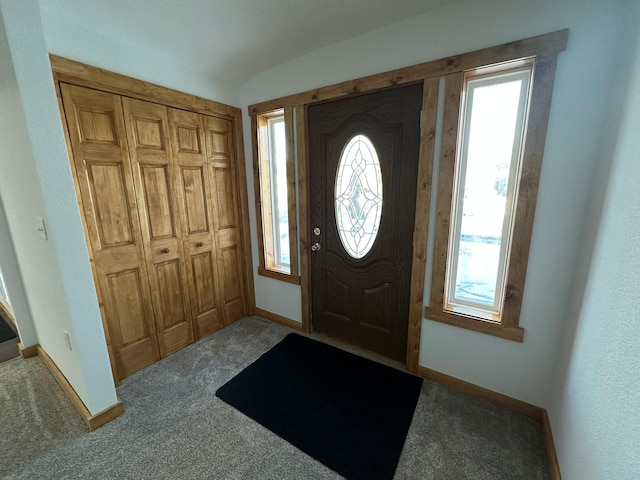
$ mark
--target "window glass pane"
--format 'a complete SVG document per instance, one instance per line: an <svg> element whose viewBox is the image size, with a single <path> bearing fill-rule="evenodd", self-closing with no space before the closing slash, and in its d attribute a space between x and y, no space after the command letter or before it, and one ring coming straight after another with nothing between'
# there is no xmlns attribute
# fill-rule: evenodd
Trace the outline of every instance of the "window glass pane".
<svg viewBox="0 0 640 480"><path fill-rule="evenodd" d="M272 207L273 216L274 253L275 263L279 266L287 267L290 263L289 225L288 216L287 181L286 172L286 142L284 116L269 118L269 140L270 146Z"/></svg>
<svg viewBox="0 0 640 480"><path fill-rule="evenodd" d="M382 208L382 178L378 156L375 148L366 135L355 135L347 144L343 150L337 170L335 192L335 210L337 226L340 239L347 253L357 259L364 257L372 247L378 232Z"/></svg>
<svg viewBox="0 0 640 480"><path fill-rule="evenodd" d="M525 110L529 87L530 68L509 73L468 79L466 83L466 95L454 204L450 262L447 274L447 303L451 308L460 307L478 308L494 315L499 315L502 304L511 229L524 126Z"/></svg>

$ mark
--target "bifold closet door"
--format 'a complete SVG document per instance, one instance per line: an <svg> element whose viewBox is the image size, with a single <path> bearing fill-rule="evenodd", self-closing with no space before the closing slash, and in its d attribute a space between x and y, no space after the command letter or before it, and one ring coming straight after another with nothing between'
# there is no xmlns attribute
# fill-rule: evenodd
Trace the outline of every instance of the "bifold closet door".
<svg viewBox="0 0 640 480"><path fill-rule="evenodd" d="M196 337L201 338L223 327L222 311L219 300L220 280L218 276L216 239L213 224L212 202L214 197L207 167L207 159L205 149L205 128L203 116L195 113L169 108L169 121L173 156L178 166L178 192L183 229L183 242L193 318L195 322Z"/></svg>
<svg viewBox="0 0 640 480"><path fill-rule="evenodd" d="M167 110L165 106L123 97L122 100L138 208L153 304L161 358L166 356L194 342L191 307L187 285L187 274L184 262L181 221L178 203L178 180L179 170L176 162L172 161Z"/></svg>
<svg viewBox="0 0 640 480"><path fill-rule="evenodd" d="M244 259L241 241L241 230L239 210L238 183L234 145L233 125L231 121L219 118L204 116L208 170L213 190L213 216L217 250L217 262L221 283L220 300L224 311L223 316L224 324L228 325L246 315L246 295L244 271Z"/></svg>
<svg viewBox="0 0 640 480"><path fill-rule="evenodd" d="M118 376L123 378L155 362L160 358L145 260L124 123L121 98L115 95L61 83L62 97L72 149L81 201L90 242L102 305L108 328Z"/></svg>

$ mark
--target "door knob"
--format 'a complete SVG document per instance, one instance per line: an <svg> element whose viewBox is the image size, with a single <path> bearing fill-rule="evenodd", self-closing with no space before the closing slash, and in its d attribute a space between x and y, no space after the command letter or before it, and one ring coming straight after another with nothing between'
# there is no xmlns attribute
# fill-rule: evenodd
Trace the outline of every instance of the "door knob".
<svg viewBox="0 0 640 480"><path fill-rule="evenodd" d="M313 231L313 233L317 236L319 236L321 232L319 227L315 227Z"/></svg>
<svg viewBox="0 0 640 480"><path fill-rule="evenodd" d="M320 250L321 246L320 244L316 242L316 243L311 246L311 250L315 252L316 251Z"/></svg>

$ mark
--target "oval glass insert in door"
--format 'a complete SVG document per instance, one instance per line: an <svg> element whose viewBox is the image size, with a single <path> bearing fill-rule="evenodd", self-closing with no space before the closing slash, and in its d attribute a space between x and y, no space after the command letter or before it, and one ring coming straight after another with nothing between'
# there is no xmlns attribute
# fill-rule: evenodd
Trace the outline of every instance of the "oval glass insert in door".
<svg viewBox="0 0 640 480"><path fill-rule="evenodd" d="M383 195L382 178L379 159L375 148L369 138L361 133L350 138L343 150L337 167L336 182L334 191L336 220L339 237L347 253L356 260L365 256L372 248L376 239L381 218Z"/></svg>

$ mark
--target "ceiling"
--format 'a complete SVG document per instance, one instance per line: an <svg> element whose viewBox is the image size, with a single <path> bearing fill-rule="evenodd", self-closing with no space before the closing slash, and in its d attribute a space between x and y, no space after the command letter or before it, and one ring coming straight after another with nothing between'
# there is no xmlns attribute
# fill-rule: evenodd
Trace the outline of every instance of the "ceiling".
<svg viewBox="0 0 640 480"><path fill-rule="evenodd" d="M189 65L210 77L240 86L257 73L317 49L435 9L454 0L39 0L43 15L52 12L66 17L70 22L108 38L118 38L121 43L144 46L179 60L180 64Z"/></svg>

